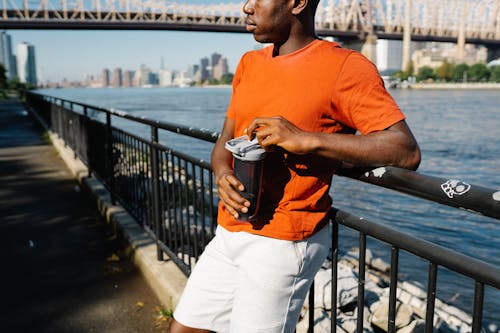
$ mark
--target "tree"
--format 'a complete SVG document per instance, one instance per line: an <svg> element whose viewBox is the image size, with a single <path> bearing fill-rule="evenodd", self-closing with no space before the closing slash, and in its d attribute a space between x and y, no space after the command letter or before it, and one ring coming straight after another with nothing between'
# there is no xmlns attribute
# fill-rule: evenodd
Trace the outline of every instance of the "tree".
<svg viewBox="0 0 500 333"><path fill-rule="evenodd" d="M500 84L500 65L496 65L498 66L492 66L490 69L490 80L494 82L499 82Z"/></svg>
<svg viewBox="0 0 500 333"><path fill-rule="evenodd" d="M417 76L417 80L422 81L423 81L436 78L435 77L434 70L430 67L426 66L422 66L418 71Z"/></svg>
<svg viewBox="0 0 500 333"><path fill-rule="evenodd" d="M489 78L490 71L486 65L481 63L478 63L471 66L468 71L468 77L469 77L471 81L479 82L480 81L487 81Z"/></svg>
<svg viewBox="0 0 500 333"><path fill-rule="evenodd" d="M469 67L467 64L463 63L456 65L453 71L453 80L457 82L466 82L467 80L467 73L469 69Z"/></svg>
<svg viewBox="0 0 500 333"><path fill-rule="evenodd" d="M455 66L451 63L450 63L445 59L441 65L435 71L436 77L440 79L445 81L449 81L452 79Z"/></svg>
<svg viewBox="0 0 500 333"><path fill-rule="evenodd" d="M234 74L230 73L228 74L223 75L221 79L220 78L220 83L223 84L231 84L234 76Z"/></svg>

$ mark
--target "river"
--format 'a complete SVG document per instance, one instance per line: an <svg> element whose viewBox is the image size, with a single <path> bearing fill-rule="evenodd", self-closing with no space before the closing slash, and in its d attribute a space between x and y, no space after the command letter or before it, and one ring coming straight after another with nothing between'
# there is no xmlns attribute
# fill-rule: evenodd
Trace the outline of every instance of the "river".
<svg viewBox="0 0 500 333"><path fill-rule="evenodd" d="M418 171L423 174L459 180L472 184L494 189L500 189L500 92L495 90L392 90L390 92L407 116L407 121L422 149L422 162ZM500 221L449 207L440 205L355 181L338 177L334 181L332 193L336 207L395 228L478 259L500 266ZM135 115L216 131L220 131L232 89L225 87L220 88L172 88L80 89L46 89L39 92L88 104L127 111ZM444 269L440 269L438 275L437 297L472 313L473 281L460 277ZM427 275L427 263L413 259L406 260L408 255L403 252L400 259L400 276L406 279L421 281L425 287ZM500 325L500 291L485 288L485 322ZM197 145L163 134L162 141L170 142L175 148L190 152L196 156L208 160L210 148L205 145ZM368 246L373 248L374 253L389 262L388 247L369 239ZM119 125L148 136L148 129L121 121L115 121ZM347 234L345 238L346 245L355 244L354 238ZM439 281L447 281L453 284L441 285Z"/></svg>

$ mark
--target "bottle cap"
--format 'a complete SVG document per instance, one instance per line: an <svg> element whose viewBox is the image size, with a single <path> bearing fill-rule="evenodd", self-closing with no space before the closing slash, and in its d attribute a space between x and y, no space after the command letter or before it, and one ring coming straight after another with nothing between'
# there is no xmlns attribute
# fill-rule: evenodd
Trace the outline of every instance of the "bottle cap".
<svg viewBox="0 0 500 333"><path fill-rule="evenodd" d="M245 135L231 140L227 141L225 145L225 148L232 153L234 157L240 160L247 161L255 161L262 160L266 156L266 152L259 144L257 138L255 138L252 140L248 140L248 136Z"/></svg>

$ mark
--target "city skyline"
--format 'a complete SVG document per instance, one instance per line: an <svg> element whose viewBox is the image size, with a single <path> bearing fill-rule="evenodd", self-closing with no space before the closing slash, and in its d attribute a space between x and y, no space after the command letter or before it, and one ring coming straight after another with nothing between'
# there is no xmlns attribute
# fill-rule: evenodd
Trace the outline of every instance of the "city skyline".
<svg viewBox="0 0 500 333"><path fill-rule="evenodd" d="M101 72L103 68L112 68L120 67L124 69L137 70L141 64L158 71L163 64L165 68L183 71L190 66L199 62L200 57L209 55L215 52L222 54L226 57L230 72L234 72L241 56L246 52L255 48L256 44L251 34L195 32L167 31L70 31L6 30L12 38L12 46L26 41L35 46L39 78L39 82L60 82L64 79L71 81L83 81L87 75L96 75Z"/></svg>

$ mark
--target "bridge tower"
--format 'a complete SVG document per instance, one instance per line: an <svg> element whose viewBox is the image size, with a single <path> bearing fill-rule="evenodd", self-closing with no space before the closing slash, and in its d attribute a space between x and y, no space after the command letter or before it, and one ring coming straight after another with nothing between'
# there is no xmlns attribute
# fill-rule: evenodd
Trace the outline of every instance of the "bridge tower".
<svg viewBox="0 0 500 333"><path fill-rule="evenodd" d="M365 0L361 3L366 7L364 9L366 18L365 23L366 27L365 28L367 32L365 36L364 43L360 52L364 55L374 63L376 63L376 51L377 37L374 32L373 24L373 20L372 13L373 9L371 0Z"/></svg>
<svg viewBox="0 0 500 333"><path fill-rule="evenodd" d="M403 32L403 40L402 61L401 70L406 71L410 65L411 57L411 10L412 4L411 0L405 0L405 14Z"/></svg>
<svg viewBox="0 0 500 333"><path fill-rule="evenodd" d="M465 57L465 30L466 8L466 3L462 1L461 6L461 7L459 27L457 41L457 58L458 62L461 62Z"/></svg>

